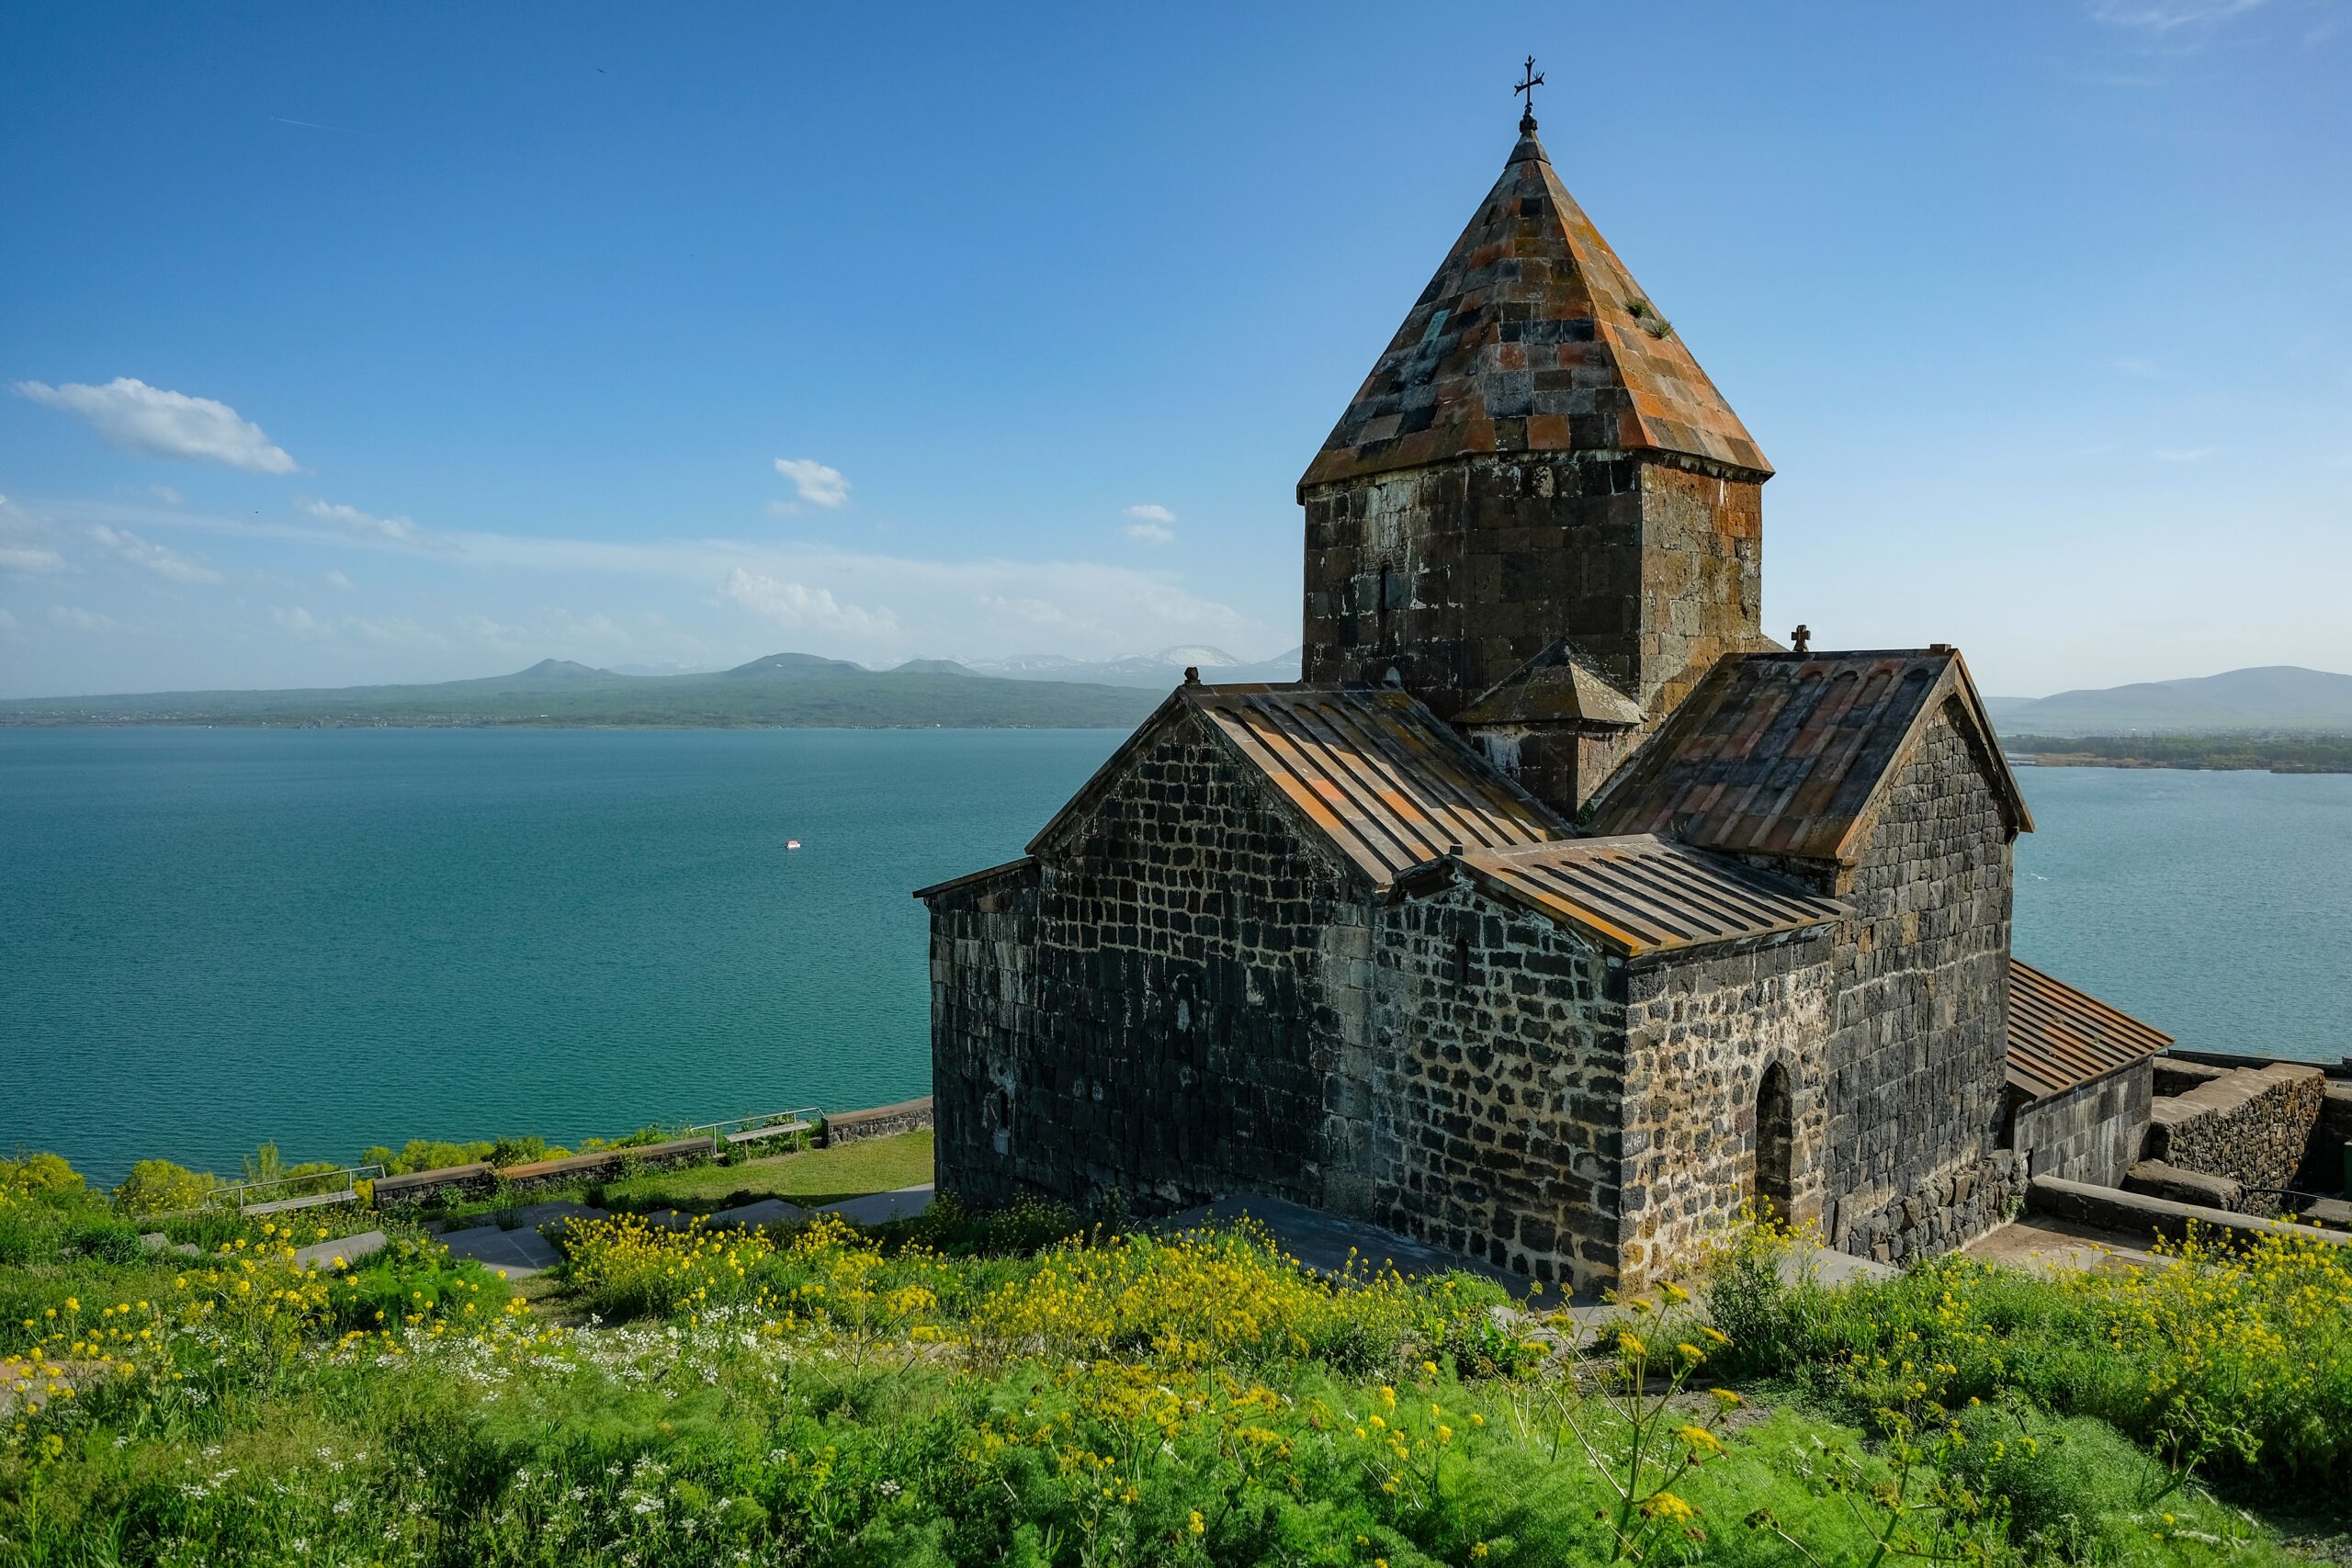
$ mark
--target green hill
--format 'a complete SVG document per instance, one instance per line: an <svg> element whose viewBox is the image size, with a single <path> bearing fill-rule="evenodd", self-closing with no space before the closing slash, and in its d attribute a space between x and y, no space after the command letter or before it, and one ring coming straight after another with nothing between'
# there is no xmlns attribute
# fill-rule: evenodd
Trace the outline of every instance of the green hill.
<svg viewBox="0 0 2352 1568"><path fill-rule="evenodd" d="M2292 730L2352 731L2352 675L2287 666L2242 669L2205 677L2134 683L2106 689L2067 691L2040 699L1989 698L1986 706L2004 735L2071 736L2171 732L2282 731Z"/></svg>
<svg viewBox="0 0 2352 1568"><path fill-rule="evenodd" d="M786 651L719 672L635 677L552 658L512 674L427 684L255 691L174 692L0 701L0 725L49 726L161 724L271 727L1014 728L1128 728L1140 721L1166 694L1147 689L994 678L931 664L878 672L844 661Z"/></svg>

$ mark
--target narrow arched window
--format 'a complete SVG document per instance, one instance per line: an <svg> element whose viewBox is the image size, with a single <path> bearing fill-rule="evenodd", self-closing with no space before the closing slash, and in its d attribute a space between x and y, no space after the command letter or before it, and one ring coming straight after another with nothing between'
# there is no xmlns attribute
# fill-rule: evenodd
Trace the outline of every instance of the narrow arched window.
<svg viewBox="0 0 2352 1568"><path fill-rule="evenodd" d="M1791 1202L1792 1199L1794 1143L1792 1085L1784 1064L1776 1061L1768 1066L1759 1081L1756 1111L1756 1138L1753 1192L1759 1214L1785 1224L1791 1223Z"/></svg>
<svg viewBox="0 0 2352 1568"><path fill-rule="evenodd" d="M1456 984L1468 985L1471 976L1470 945L1466 937L1458 937L1454 940L1452 966L1453 978Z"/></svg>

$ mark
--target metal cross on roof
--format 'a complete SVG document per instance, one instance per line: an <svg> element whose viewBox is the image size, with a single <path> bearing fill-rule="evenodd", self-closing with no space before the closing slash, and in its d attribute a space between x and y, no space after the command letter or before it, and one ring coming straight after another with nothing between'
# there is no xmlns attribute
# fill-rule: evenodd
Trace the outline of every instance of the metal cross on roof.
<svg viewBox="0 0 2352 1568"><path fill-rule="evenodd" d="M1533 129L1532 93L1534 87L1544 83L1544 75L1534 70L1534 58L1530 54L1524 62L1523 80L1513 88L1515 96L1524 95L1527 99L1522 118L1522 130Z"/></svg>

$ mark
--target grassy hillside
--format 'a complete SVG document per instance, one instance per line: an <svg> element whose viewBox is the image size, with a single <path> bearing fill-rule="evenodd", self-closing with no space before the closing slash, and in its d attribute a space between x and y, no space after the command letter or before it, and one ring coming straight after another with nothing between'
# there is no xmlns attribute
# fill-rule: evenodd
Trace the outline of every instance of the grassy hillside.
<svg viewBox="0 0 2352 1568"><path fill-rule="evenodd" d="M243 726L413 726L910 728L1130 728L1167 693L1110 686L1007 680L932 670L868 671L852 663L783 653L721 673L634 677L552 660L512 675L431 684L241 692L187 692L0 701L0 725L199 724Z"/></svg>
<svg viewBox="0 0 2352 1568"><path fill-rule="evenodd" d="M0 1556L11 1563L938 1564L1592 1564L1622 1562L2259 1565L2290 1562L2267 1509L2340 1530L2352 1450L2352 1270L2342 1249L2277 1243L2247 1258L2190 1251L2167 1269L2043 1280L1949 1259L1886 1282L1829 1289L1780 1283L1772 1237L1733 1235L1695 1300L1677 1289L1623 1303L1592 1321L1519 1310L1484 1280L1317 1276L1248 1233L1076 1232L1073 1215L1035 1208L973 1218L953 1207L871 1234L830 1220L769 1232L663 1231L626 1216L566 1231L564 1267L525 1297L397 1219L390 1251L356 1268L303 1269L275 1220L130 1221L46 1156L0 1168ZM199 1247L194 1258L149 1254L141 1224Z"/></svg>

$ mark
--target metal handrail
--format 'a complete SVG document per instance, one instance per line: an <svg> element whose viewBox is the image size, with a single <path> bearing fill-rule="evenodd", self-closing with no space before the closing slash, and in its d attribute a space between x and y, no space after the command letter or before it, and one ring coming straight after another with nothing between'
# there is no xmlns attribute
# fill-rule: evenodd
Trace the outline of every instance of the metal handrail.
<svg viewBox="0 0 2352 1568"><path fill-rule="evenodd" d="M808 1131L813 1132L822 1118L821 1108L813 1105L781 1111L725 1120L690 1126L685 1129L686 1134L708 1134L715 1150L732 1134L800 1123Z"/></svg>
<svg viewBox="0 0 2352 1568"><path fill-rule="evenodd" d="M241 1213L257 1205L249 1195L256 1191L311 1182L325 1182L338 1177L343 1178L343 1186L320 1194L304 1193L294 1196L339 1196L347 1192L356 1200L357 1181L381 1179L385 1168L376 1162L357 1166L217 1187L206 1195L206 1206L213 1209L232 1201Z"/></svg>

